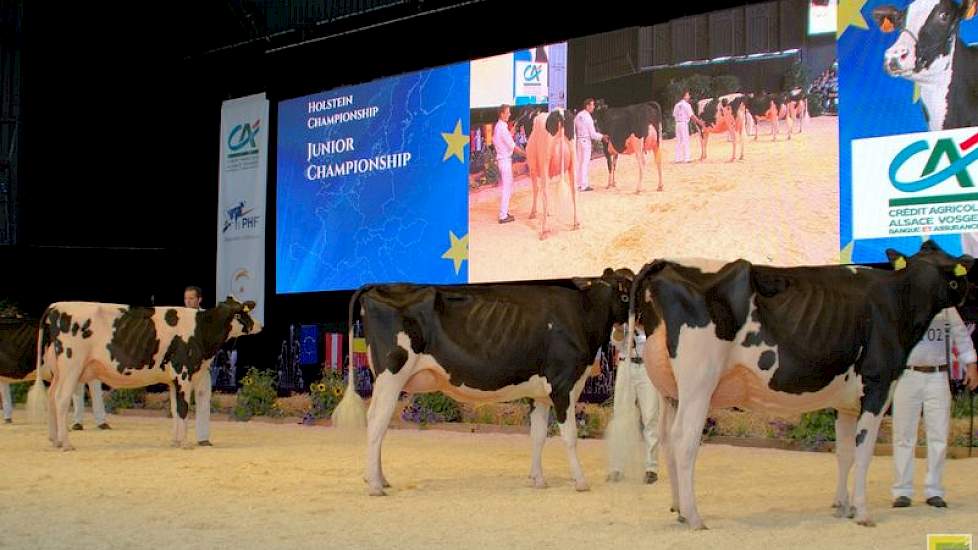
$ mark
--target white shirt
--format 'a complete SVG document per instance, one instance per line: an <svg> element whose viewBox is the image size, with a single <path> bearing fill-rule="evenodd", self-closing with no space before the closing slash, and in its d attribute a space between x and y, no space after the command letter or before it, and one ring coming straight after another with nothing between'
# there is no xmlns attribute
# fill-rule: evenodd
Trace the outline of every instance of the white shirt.
<svg viewBox="0 0 978 550"><path fill-rule="evenodd" d="M636 328L634 334L633 340L634 346L632 356L633 359L643 359L644 347L647 339L643 330ZM624 339L616 340L613 331L611 342L618 350L619 355L618 360L623 362L625 358Z"/></svg>
<svg viewBox="0 0 978 550"><path fill-rule="evenodd" d="M578 113L575 117L575 135L577 139L582 141L595 140L600 140L604 137L602 134L597 132L594 125L593 119L590 113L585 109Z"/></svg>
<svg viewBox="0 0 978 550"><path fill-rule="evenodd" d="M694 114L692 108L689 103L684 100L680 100L674 107L673 114L675 120L677 124L682 123L688 123Z"/></svg>
<svg viewBox="0 0 978 550"><path fill-rule="evenodd" d="M511 158L516 145L512 137L509 132L508 126L506 122L499 120L496 124L494 128L492 141L495 148L497 159L507 159Z"/></svg>
<svg viewBox="0 0 978 550"><path fill-rule="evenodd" d="M912 350L907 361L907 366L936 366L948 364L947 347L945 340L945 322L949 322L951 335L951 343L956 349L959 362L966 364L974 363L978 358L974 346L966 328L957 310L953 307L947 309L935 316L925 334Z"/></svg>

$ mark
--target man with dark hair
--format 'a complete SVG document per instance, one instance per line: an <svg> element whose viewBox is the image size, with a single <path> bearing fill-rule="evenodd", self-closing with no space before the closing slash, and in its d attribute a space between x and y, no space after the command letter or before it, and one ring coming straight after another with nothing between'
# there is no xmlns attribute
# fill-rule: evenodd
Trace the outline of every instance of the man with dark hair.
<svg viewBox="0 0 978 550"><path fill-rule="evenodd" d="M214 382L214 377L211 371L212 362L207 361L206 375L200 379L194 393L195 407L195 428L199 446L211 446L209 439L209 428L210 412L209 407L197 407L197 403L209 403ZM203 293L199 286L187 286L184 291L184 306L199 311L204 310L201 306Z"/></svg>
<svg viewBox="0 0 978 550"><path fill-rule="evenodd" d="M184 291L184 306L188 308L197 309L201 309L202 295L202 290L196 286L187 286Z"/></svg>

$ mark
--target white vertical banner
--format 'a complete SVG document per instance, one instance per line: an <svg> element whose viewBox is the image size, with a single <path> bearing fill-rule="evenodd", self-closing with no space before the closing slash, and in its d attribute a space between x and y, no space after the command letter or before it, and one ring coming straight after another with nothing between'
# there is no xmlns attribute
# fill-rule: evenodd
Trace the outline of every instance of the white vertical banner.
<svg viewBox="0 0 978 550"><path fill-rule="evenodd" d="M219 195L216 302L232 295L240 301L254 300L258 305L252 314L264 324L266 185L268 150L268 123L269 103L264 93L226 101L222 103L219 185Z"/></svg>

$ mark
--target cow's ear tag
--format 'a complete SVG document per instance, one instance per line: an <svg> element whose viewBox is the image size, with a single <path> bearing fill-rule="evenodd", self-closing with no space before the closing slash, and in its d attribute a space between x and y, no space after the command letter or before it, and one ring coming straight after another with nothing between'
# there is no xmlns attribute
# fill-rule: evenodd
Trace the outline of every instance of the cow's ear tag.
<svg viewBox="0 0 978 550"><path fill-rule="evenodd" d="M964 266L960 264L956 264L955 268L954 269L954 275L958 277L963 277L967 275L967 270Z"/></svg>
<svg viewBox="0 0 978 550"><path fill-rule="evenodd" d="M907 264L906 260L905 258L901 256L895 261L894 262L894 269L897 270L901 270L906 268Z"/></svg>
<svg viewBox="0 0 978 550"><path fill-rule="evenodd" d="M243 312L245 313L249 313L251 309L246 305L243 308Z"/></svg>
<svg viewBox="0 0 978 550"><path fill-rule="evenodd" d="M882 32L887 33L893 32L894 26L890 18L888 17L884 17L880 26Z"/></svg>

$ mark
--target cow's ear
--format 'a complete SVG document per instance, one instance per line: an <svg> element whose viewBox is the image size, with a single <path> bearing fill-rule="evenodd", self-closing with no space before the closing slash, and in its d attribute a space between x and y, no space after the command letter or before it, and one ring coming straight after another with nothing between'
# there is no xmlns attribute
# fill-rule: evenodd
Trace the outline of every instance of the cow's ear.
<svg viewBox="0 0 978 550"><path fill-rule="evenodd" d="M900 270L904 269L907 265L907 261L904 255L893 249L887 249L886 252L888 258L894 270Z"/></svg>
<svg viewBox="0 0 978 550"><path fill-rule="evenodd" d="M589 288L592 284L593 280L591 278L575 277L571 280L579 290L585 290Z"/></svg>
<svg viewBox="0 0 978 550"><path fill-rule="evenodd" d="M612 277L614 274L614 270L610 268L606 268L602 273L602 277Z"/></svg>
<svg viewBox="0 0 978 550"><path fill-rule="evenodd" d="M872 17L882 32L887 33L893 32L902 26L903 12L892 5L883 5L875 7L872 13Z"/></svg>

